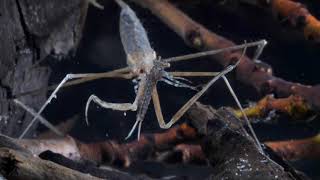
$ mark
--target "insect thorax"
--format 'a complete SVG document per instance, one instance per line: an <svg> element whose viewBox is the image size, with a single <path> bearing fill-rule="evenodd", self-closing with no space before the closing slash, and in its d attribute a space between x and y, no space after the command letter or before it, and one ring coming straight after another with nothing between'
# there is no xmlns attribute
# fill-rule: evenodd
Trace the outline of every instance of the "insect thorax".
<svg viewBox="0 0 320 180"><path fill-rule="evenodd" d="M131 67L133 73L137 75L144 73L150 73L151 70L154 66L154 62L156 59L156 55L155 51L149 51L148 53L144 52L138 52L127 54L127 63L129 67Z"/></svg>

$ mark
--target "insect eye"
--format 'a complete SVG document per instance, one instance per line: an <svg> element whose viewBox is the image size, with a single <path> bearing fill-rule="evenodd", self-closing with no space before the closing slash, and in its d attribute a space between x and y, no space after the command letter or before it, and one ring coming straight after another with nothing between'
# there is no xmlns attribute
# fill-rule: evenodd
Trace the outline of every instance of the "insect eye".
<svg viewBox="0 0 320 180"><path fill-rule="evenodd" d="M144 72L143 68L142 70L141 68L139 71L140 74L143 74Z"/></svg>

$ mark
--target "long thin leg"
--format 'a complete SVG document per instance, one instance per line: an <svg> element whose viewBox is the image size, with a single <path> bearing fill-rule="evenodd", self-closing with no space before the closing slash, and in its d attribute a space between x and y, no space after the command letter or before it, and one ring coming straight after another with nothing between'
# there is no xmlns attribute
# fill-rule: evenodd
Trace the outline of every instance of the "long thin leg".
<svg viewBox="0 0 320 180"><path fill-rule="evenodd" d="M205 85L202 89L202 90L195 94L186 104L181 107L171 119L168 123L165 123L161 110L161 107L158 94L156 88L153 89L152 97L156 114L160 127L165 129L169 128L182 117L185 112L204 94L207 90L209 88L220 78L224 76L235 68L240 62L246 51L247 47L245 46L244 45L244 50L241 56L236 64L227 66L227 67Z"/></svg>
<svg viewBox="0 0 320 180"><path fill-rule="evenodd" d="M92 77L95 75L89 74L67 74L65 77L58 85L46 101L42 106L36 115L31 121L30 123L20 136L19 139L22 139L31 127L39 117L40 115L48 104L50 103L52 99L56 97L57 92L62 88L65 83L69 80L79 78ZM110 77L119 77L119 74L120 73L114 73L113 76L111 74ZM123 76L121 75L120 75L121 78Z"/></svg>
<svg viewBox="0 0 320 180"><path fill-rule="evenodd" d="M207 77L216 76L220 73L218 72L183 72L175 71L173 72L167 72L171 75L175 77Z"/></svg>
<svg viewBox="0 0 320 180"><path fill-rule="evenodd" d="M189 60L200 57L212 55L220 53L227 51L231 51L238 50L246 48L258 46L258 49L253 59L253 61L256 61L257 57L258 58L266 44L267 44L267 41L265 40L261 40L256 42L246 43L242 44L220 49L207 51L196 53L185 55L173 57L161 60L169 63L173 62L184 61Z"/></svg>
<svg viewBox="0 0 320 180"><path fill-rule="evenodd" d="M171 58L172 59L167 60L167 62L173 62L190 59L207 55L210 55L228 50L234 50L240 48L246 48L250 46L258 46L258 47L253 58L253 62L257 60L261 54L266 44L266 41L262 40L263 41L254 42L250 44L245 43L244 45L241 45L227 48L205 52L194 54L183 56ZM252 135L258 148L261 153L263 153L263 151L260 143L245 113L244 112L242 107L237 97L230 84L225 75L224 73L221 77L223 78L230 92L237 104L237 105L240 109L244 117ZM163 121L163 117L158 114L162 111L161 110L159 100L157 102L157 99L155 104L154 102L154 106L158 106L157 108L155 107L158 120L161 120L158 122L164 126L170 125L171 124L169 124L172 120L174 125L174 116L171 121L167 124ZM197 72L171 72L171 74L184 76L192 76L197 74ZM202 76L207 75L211 75L207 73L209 72L198 72L198 74ZM181 109L183 109L183 107L175 114L178 115L176 114L180 115L176 117L180 118L182 115L178 114ZM154 92L155 95L154 99L158 98L157 92ZM243 52L242 57L244 54ZM180 112L184 113L183 111ZM250 45L248 46L245 45Z"/></svg>
<svg viewBox="0 0 320 180"><path fill-rule="evenodd" d="M87 74L88 76L78 79L67 82L63 85L63 87L67 87L75 85L80 84L91 81L104 78L112 78L114 77L126 79L130 79L132 78L132 74L131 73L130 68L126 67L127 68L123 68L107 72L99 73L93 73ZM48 90L53 90L59 85L53 85L48 88Z"/></svg>
<svg viewBox="0 0 320 180"><path fill-rule="evenodd" d="M233 97L238 107L241 111L249 129L258 148L261 153L264 154L263 150L261 146L260 142L257 137L249 120L246 114L243 109L241 104L229 82L225 75L222 76L222 77L224 81L227 86L229 91Z"/></svg>
<svg viewBox="0 0 320 180"><path fill-rule="evenodd" d="M95 80L105 78L117 77L126 79L130 79L132 78L132 74L130 74L130 68L126 67L127 68L123 68L107 72L101 73L91 73L86 75L88 76L73 80L72 80L63 84L62 88L68 87L79 84ZM25 92L15 95L17 96L14 97L18 98L25 95L34 94L40 92L44 90L55 90L58 86L60 84L58 84L47 87Z"/></svg>
<svg viewBox="0 0 320 180"><path fill-rule="evenodd" d="M241 111L243 115L251 133L261 153L263 153L263 151L260 143L250 123L248 118L244 112L240 102L237 97L230 84L228 80L224 74L222 77L225 82L227 86L229 91L233 97L236 102L238 107ZM171 74L175 76L185 76L189 77L196 76L215 76L218 74L215 72L177 72L172 72ZM161 112L161 109L158 109L158 112ZM158 119L162 119L160 115ZM156 94L154 95L158 96L157 93L157 92L155 92ZM157 111L156 112L157 114Z"/></svg>
<svg viewBox="0 0 320 180"><path fill-rule="evenodd" d="M161 110L161 108L158 94L156 88L153 89L152 98L156 114L159 124L160 127L166 129L170 128L173 124L177 122L190 107L206 92L209 87L213 84L220 78L231 71L236 67L238 63L234 65L229 65L226 69L221 72L210 81L197 93L184 105L181 107L171 119L168 123L165 123Z"/></svg>

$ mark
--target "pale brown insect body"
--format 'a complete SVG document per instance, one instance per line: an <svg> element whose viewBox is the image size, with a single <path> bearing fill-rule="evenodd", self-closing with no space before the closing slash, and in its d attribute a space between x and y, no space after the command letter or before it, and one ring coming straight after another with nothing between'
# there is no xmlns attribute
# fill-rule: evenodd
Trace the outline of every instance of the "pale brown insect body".
<svg viewBox="0 0 320 180"><path fill-rule="evenodd" d="M68 74L54 90L48 99L40 109L33 119L30 124L20 137L21 139L31 126L40 115L44 109L56 95L59 89L63 87L77 84L101 78L122 78L131 79L135 76L139 81L135 99L133 103L110 103L102 100L93 93L89 98L86 104L85 116L88 123L88 110L89 106L92 101L104 108L121 111L137 111L136 122L126 138L130 137L138 125L138 140L140 135L141 126L149 105L152 98L158 122L161 128L169 128L180 119L187 110L203 95L205 91L213 85L218 79L222 78L226 84L231 94L239 107L242 111L243 115L259 149L263 152L259 142L254 132L248 119L243 111L240 103L236 95L232 89L225 75L231 71L239 64L241 57L237 63L232 65L227 66L224 70L218 73L210 72L166 72L165 68L171 67L169 63L193 59L199 57L217 54L223 52L244 49L243 56L247 47L258 47L253 60L257 59L266 44L265 40L258 41L225 48L169 58L161 60L157 58L155 51L151 47L145 30L133 10L121 0L115 0L121 8L120 21L120 33L121 39L127 58L127 63L128 67L119 69L113 71L102 73L74 74ZM176 113L167 124L164 120L161 110L159 98L156 86L158 81L163 81L173 86L194 89L194 87L179 80L187 80L181 77L191 77L193 76L215 76L184 105ZM67 83L70 79L77 79L72 81ZM93 3L96 0L87 0Z"/></svg>
<svg viewBox="0 0 320 180"><path fill-rule="evenodd" d="M127 64L134 76L138 76L140 81L138 85L138 91L137 97L139 97L137 103L137 113L136 122L128 136L129 138L135 128L139 123L138 134L140 134L141 124L144 119L146 113L151 100L151 96L153 88L154 88L159 80L165 75L164 70L165 67L169 67L169 63L163 63L159 60L157 60L156 52L153 49L150 44L147 34L140 21L133 10L126 4L120 0L115 0L121 8L120 19L120 24L119 28L121 40L127 57Z"/></svg>
<svg viewBox="0 0 320 180"><path fill-rule="evenodd" d="M121 7L120 20L120 34L123 47L127 56L127 64L131 69L134 74L137 75L144 73L149 73L155 64L153 63L156 59L156 53L151 47L145 30L136 15L130 7L126 4L121 1L117 1Z"/></svg>

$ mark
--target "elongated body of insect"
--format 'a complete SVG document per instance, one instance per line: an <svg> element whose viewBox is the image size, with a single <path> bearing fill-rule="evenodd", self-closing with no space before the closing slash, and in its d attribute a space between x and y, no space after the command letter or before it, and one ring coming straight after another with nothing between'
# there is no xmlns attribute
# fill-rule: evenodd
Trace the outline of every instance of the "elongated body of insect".
<svg viewBox="0 0 320 180"><path fill-rule="evenodd" d="M141 125L149 106L151 100L153 88L156 86L157 82L161 80L165 77L169 79L164 82L175 84L180 84L181 87L189 87L189 86L172 78L166 73L163 68L170 67L169 63L161 62L161 60L156 58L156 53L151 46L146 32L140 21L133 10L125 3L121 0L115 0L121 8L119 29L120 33L121 40L127 57L127 66L131 69L131 73L136 76L140 79L138 86L137 101L135 101L137 108L136 122L135 124L129 133L129 138L138 124L138 137L141 129Z"/></svg>
<svg viewBox="0 0 320 180"><path fill-rule="evenodd" d="M163 78L164 72L163 68L159 67L160 66L155 65L145 77L145 84L139 84L139 88L143 88L143 95L138 101L138 107L136 117L136 126L139 121L138 133L138 137L139 136L141 129L141 125L149 106L152 96L153 89L155 88L158 82L159 81ZM129 133L128 136L129 138L133 132L135 128L135 125Z"/></svg>

